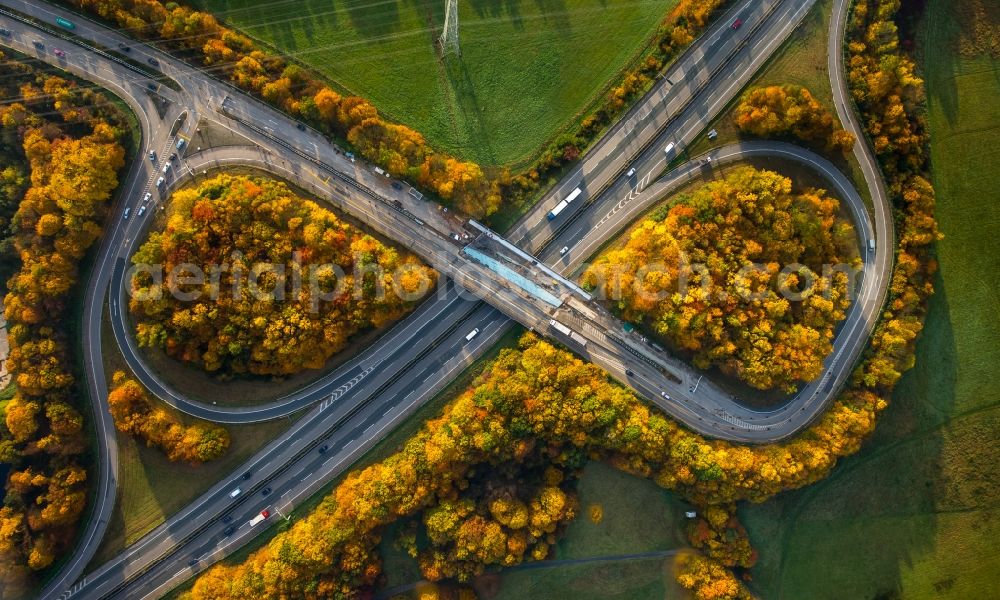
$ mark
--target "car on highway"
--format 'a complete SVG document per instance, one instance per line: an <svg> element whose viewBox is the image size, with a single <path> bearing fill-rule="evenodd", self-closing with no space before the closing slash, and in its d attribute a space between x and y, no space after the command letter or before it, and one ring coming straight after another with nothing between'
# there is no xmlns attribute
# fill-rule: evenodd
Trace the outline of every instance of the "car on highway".
<svg viewBox="0 0 1000 600"><path fill-rule="evenodd" d="M249 525L252 527L267 519L270 515L270 511L264 508L259 514L249 521Z"/></svg>
<svg viewBox="0 0 1000 600"><path fill-rule="evenodd" d="M737 30L742 26L743 22L741 18L737 18L731 25L731 29L736 30Z"/></svg>
<svg viewBox="0 0 1000 600"><path fill-rule="evenodd" d="M142 216L144 213L146 209L146 207L145 205L141 205L139 208L138 212L138 216Z"/></svg>
<svg viewBox="0 0 1000 600"><path fill-rule="evenodd" d="M62 50L58 48L53 48L53 52L56 56L61 58L65 58L66 55L65 51Z"/></svg>
<svg viewBox="0 0 1000 600"><path fill-rule="evenodd" d="M245 480L249 480L252 475L252 471L247 471L242 475L242 479Z"/></svg>
<svg viewBox="0 0 1000 600"><path fill-rule="evenodd" d="M177 141L175 146L178 151L183 150L187 142L188 141L182 138Z"/></svg>
<svg viewBox="0 0 1000 600"><path fill-rule="evenodd" d="M149 159L150 161L155 163L156 161L156 153L154 150L150 150L148 154Z"/></svg>
<svg viewBox="0 0 1000 600"><path fill-rule="evenodd" d="M301 123L297 123L296 126L297 129L301 131L305 131L306 129L305 125Z"/></svg>
<svg viewBox="0 0 1000 600"><path fill-rule="evenodd" d="M144 194L143 202L148 202L150 199L152 195L152 194L148 192Z"/></svg>
<svg viewBox="0 0 1000 600"><path fill-rule="evenodd" d="M402 184L396 181L395 181L391 184L394 190L401 191L403 190L403 188Z"/></svg>
<svg viewBox="0 0 1000 600"><path fill-rule="evenodd" d="M633 168L630 168L626 174L627 179L628 178L632 178L635 174L637 169Z"/></svg>
<svg viewBox="0 0 1000 600"><path fill-rule="evenodd" d="M228 515L224 515L221 519L222 523L229 523L233 520L233 516L230 514L226 514Z"/></svg>
<svg viewBox="0 0 1000 600"><path fill-rule="evenodd" d="M480 333L480 328L476 328L471 331L471 332L467 334L466 338L465 338L467 342L472 340L474 338Z"/></svg>
<svg viewBox="0 0 1000 600"><path fill-rule="evenodd" d="M319 454L325 454L328 450L329 446L326 444L322 445L318 449Z"/></svg>
<svg viewBox="0 0 1000 600"><path fill-rule="evenodd" d="M159 66L159 63L157 59L151 57L147 59L148 64L152 66L157 67Z"/></svg>
<svg viewBox="0 0 1000 600"><path fill-rule="evenodd" d="M199 559L195 558L191 558L188 562L188 565L191 566L197 565L199 563Z"/></svg>
<svg viewBox="0 0 1000 600"><path fill-rule="evenodd" d="M672 399L670 395L665 392L661 392L661 396L667 400L671 400Z"/></svg>
<svg viewBox="0 0 1000 600"><path fill-rule="evenodd" d="M265 487L261 492L263 496L266 496L271 493L272 489L271 487Z"/></svg>
<svg viewBox="0 0 1000 600"><path fill-rule="evenodd" d="M128 207L126 207L123 214L123 218L127 220L129 217L130 212L130 208Z"/></svg>
<svg viewBox="0 0 1000 600"><path fill-rule="evenodd" d="M674 142L671 142L666 145L664 152L668 160L670 159L672 154L675 149L676 146Z"/></svg>
<svg viewBox="0 0 1000 600"><path fill-rule="evenodd" d="M569 246L565 246L560 249L559 253L561 256L566 254L569 250Z"/></svg>
<svg viewBox="0 0 1000 600"><path fill-rule="evenodd" d="M231 536L236 530L237 529L235 525L231 525L227 527L226 527L223 533L225 537Z"/></svg>
<svg viewBox="0 0 1000 600"><path fill-rule="evenodd" d="M161 187L164 183L165 182L165 178L161 176L157 178L156 185L157 188Z"/></svg>
<svg viewBox="0 0 1000 600"><path fill-rule="evenodd" d="M44 50L45 46L43 42L39 40L35 40L37 41L33 41L33 45L36 49L40 50Z"/></svg>
<svg viewBox="0 0 1000 600"><path fill-rule="evenodd" d="M75 29L75 24L72 22L62 17L57 17L55 20L56 24L68 30L72 30Z"/></svg>
<svg viewBox="0 0 1000 600"><path fill-rule="evenodd" d="M122 43L118 43L118 47L122 52L129 53L131 49L130 47Z"/></svg>
<svg viewBox="0 0 1000 600"><path fill-rule="evenodd" d="M148 82L146 88L150 91L155 92L158 90L158 86L156 83L152 82Z"/></svg>
<svg viewBox="0 0 1000 600"><path fill-rule="evenodd" d="M628 369L626 369L625 374L626 372L626 376L631 377L635 375L635 374L632 370Z"/></svg>
<svg viewBox="0 0 1000 600"><path fill-rule="evenodd" d="M237 487L229 493L229 498L234 499L239 496L242 492L241 488Z"/></svg>
<svg viewBox="0 0 1000 600"><path fill-rule="evenodd" d="M9 37L11 37L12 33L9 29L4 28L0 28L0 36Z"/></svg>
<svg viewBox="0 0 1000 600"><path fill-rule="evenodd" d="M167 162L163 165L162 172L165 176L168 172L171 166L169 162Z"/></svg>
<svg viewBox="0 0 1000 600"><path fill-rule="evenodd" d="M177 159L177 154L176 152L172 152L169 157L169 160L172 161L176 161Z"/></svg>

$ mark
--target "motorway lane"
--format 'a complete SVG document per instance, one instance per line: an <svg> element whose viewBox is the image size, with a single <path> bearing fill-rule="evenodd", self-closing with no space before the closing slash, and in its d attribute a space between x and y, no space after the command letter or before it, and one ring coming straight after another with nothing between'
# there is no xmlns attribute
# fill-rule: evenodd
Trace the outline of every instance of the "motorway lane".
<svg viewBox="0 0 1000 600"><path fill-rule="evenodd" d="M611 185L627 189L640 189L651 182L666 167L664 148L672 141L676 147L671 156L676 158L735 96L799 24L816 0L752 0L739 3L721 18L678 59L645 97L585 155L581 162L523 218L508 235L509 240L530 252L538 252L544 247L570 214L581 210L580 206L604 198L621 196L620 189L608 190ZM545 215L577 186L584 192L558 217L550 222ZM621 177L632 166L638 172L631 180ZM743 20L743 26L733 31L731 25L737 17Z"/></svg>
<svg viewBox="0 0 1000 600"><path fill-rule="evenodd" d="M220 92L213 95L210 89L210 81L203 77L199 78L195 74L184 72L184 66L179 67L179 72L177 65L169 64L166 59L161 59L161 65L164 65L164 71L170 71L170 75L179 81L187 81L191 77L191 85L195 86L199 85L203 86L195 96L199 98L208 98L209 103L215 103L216 111L224 102L224 98L228 93L226 87ZM271 129L275 126L282 125L283 116L273 116L274 111L266 106L253 102L248 102L243 110L245 114L250 114L253 119L258 123L267 123L257 127L266 130ZM725 44L735 45L739 42L731 41L737 39L739 32L731 32L725 43L716 44L708 46L710 51L718 54L720 47L729 47ZM514 302L505 302L500 306L508 315L515 316L519 315L516 297ZM755 32L754 27L757 27L754 23L752 16L743 15L748 17L746 26L746 29L740 29L741 32L749 31L755 35L760 35L760 32ZM769 6L775 10L777 16L772 15L771 19L777 19L785 14L777 10L784 6L794 8L797 4L791 3L786 5L774 4ZM433 255L436 251L434 247L420 246L419 243L415 249L419 251L426 256ZM533 326L536 326L545 320L545 315L539 315L532 317L529 316L527 322ZM707 78L707 72L701 70L700 74L689 73L689 80L694 81ZM702 428L699 423L688 423L694 428L708 434L712 435L716 434L716 430L706 429ZM265 147L274 140L269 140L270 135L264 135L263 138L256 141ZM795 8L796 14L801 14L805 12L806 5L802 4ZM711 386L707 381L700 389L704 392L709 391ZM412 232L410 233L416 233L417 237L411 236L411 240L416 241L422 231ZM765 43L774 44L774 37L768 37ZM642 352L646 351L641 348L632 348L633 352ZM362 214L369 209L363 206L359 208ZM651 399L655 402L659 402L661 397L657 396ZM369 206L371 212L374 213L377 207L375 206ZM358 216L358 206L352 212ZM127 343L123 348L124 352L128 353ZM332 152L336 161L338 153ZM734 84L731 84L728 89L734 89ZM660 377L651 373L649 377ZM613 350L617 350L613 346L609 346ZM317 150L317 155L321 152ZM788 27L787 22L784 26ZM505 290L496 290L501 292ZM341 158L342 161L346 159Z"/></svg>
<svg viewBox="0 0 1000 600"><path fill-rule="evenodd" d="M136 201L147 187L155 170L141 157L136 157L118 187L123 190L109 219L94 268L88 281L82 331L83 352L88 391L95 406L92 415L99 441L97 461L99 470L89 517L84 526L76 552L46 585L41 594L43 598L55 597L72 585L94 554L106 530L117 492L118 467L117 456L117 439L113 422L106 408L107 387L103 367L99 332L104 293L107 286L109 252L125 234L129 221L116 217L128 208L134 211L138 205ZM0 16L0 23L11 32L11 36L0 39L3 44L50 63L86 80L97 81L128 104L139 122L141 137L137 142L144 148L144 142L156 143L167 138L170 126L157 117L154 101L144 90L149 80L130 71L110 69L105 61L92 59L86 54L76 52L66 41L6 16ZM66 51L65 58L57 58L52 52L56 47ZM44 45L43 50L33 46L36 40Z"/></svg>
<svg viewBox="0 0 1000 600"><path fill-rule="evenodd" d="M356 459L431 397L448 384L482 352L489 349L512 324L490 306L477 304L470 318L482 331L470 343L465 340L466 328L453 328L434 350L426 353L400 378L383 374L366 379L351 392L365 400L359 403L343 402L317 406L295 423L289 432L256 454L244 468L225 479L118 557L87 576L74 598L143 597L143 590L155 588L181 573L186 577L192 573L188 561L192 558L202 558L199 570L246 541L251 530L243 524L265 507L284 515L317 490L350 467ZM222 535L226 524L219 521L225 513L234 516L232 523L241 527L230 539ZM114 592L124 579L142 572L151 565L159 565L132 584ZM234 500L227 495L238 485L243 493ZM319 454L317 448L322 442L330 447L326 454ZM275 490L267 497L260 495L266 485ZM239 476L246 470L252 473L247 481ZM179 541L184 541L181 552L173 552ZM256 534L265 528L258 526L252 533Z"/></svg>
<svg viewBox="0 0 1000 600"><path fill-rule="evenodd" d="M863 200L849 179L830 162L801 147L779 142L747 142L715 149L676 168L640 193L624 197L606 213L577 219L561 232L541 258L552 263L566 275L582 269L583 261L661 200L690 182L708 175L710 169L756 157L783 158L801 163L824 177L852 214L859 243L859 253L864 262L861 292L854 300L838 330L835 345L836 351L826 358L824 372L850 373L850 369L838 368L855 359L847 351L854 339L866 339L865 333L871 325L869 309L877 300L879 285L875 257L867 251L867 241L873 237L873 226ZM809 421L821 413L825 406L826 394L817 394L830 384L830 379L823 377L804 386L786 405L773 410L757 411L734 402L730 397L709 386L700 385L697 394L689 393L690 384L701 375L681 360L672 360L671 365L687 384L670 392L672 402L658 402L659 407L678 418L687 419L693 414L710 427L737 434L737 426L746 429L744 441L760 441L761 437L769 438L777 426L790 419ZM663 390L644 377L627 378L623 367L616 373L634 387L642 388L647 397L659 395ZM559 255L555 249L575 241L575 246L564 255ZM628 366L635 372L637 363Z"/></svg>

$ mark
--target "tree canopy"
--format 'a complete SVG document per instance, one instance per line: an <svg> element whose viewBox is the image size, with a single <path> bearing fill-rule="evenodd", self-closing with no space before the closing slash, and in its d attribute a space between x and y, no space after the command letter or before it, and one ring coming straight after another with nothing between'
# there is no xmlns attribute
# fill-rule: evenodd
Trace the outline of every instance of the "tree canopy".
<svg viewBox="0 0 1000 600"><path fill-rule="evenodd" d="M804 87L790 84L778 86L756 87L745 92L735 110L736 124L742 131L763 137L779 137L791 135L805 141L820 143L827 148L847 152L852 148L855 140L851 134L840 127L829 110L825 107Z"/></svg>
<svg viewBox="0 0 1000 600"><path fill-rule="evenodd" d="M294 194L284 183L266 178L224 174L172 194L165 230L153 233L131 260L137 265L150 265L164 276L158 281L153 273L140 270L133 280L130 307L136 318L139 343L164 348L169 355L212 372L283 375L321 366L357 332L386 325L406 314L435 281L436 273L409 254L386 245L338 218L334 213ZM185 284L192 263L205 275L201 284Z"/></svg>
<svg viewBox="0 0 1000 600"><path fill-rule="evenodd" d="M26 570L43 570L70 547L88 495L84 455L88 447L80 397L76 387L66 311L70 293L78 281L80 260L101 234L108 202L118 183L117 175L124 163L124 150L120 142L122 117L107 100L94 91L40 69L10 60L0 62L0 96L21 99L0 108L0 223L4 224L1 245L7 292L4 298L10 348L7 366L17 391L6 407L0 430L0 461L12 464L0 518L0 589L13 589L26 583Z"/></svg>
<svg viewBox="0 0 1000 600"><path fill-rule="evenodd" d="M838 216L838 202L817 189L792 194L790 180L774 172L745 167L681 197L666 210L646 218L633 229L623 246L603 253L583 275L584 285L598 289L625 320L643 323L678 349L691 354L697 367L717 366L755 387L793 389L798 382L811 380L821 373L823 359L831 351L834 328L848 305L846 277L842 271L824 278L824 266L848 262L855 253L856 242L852 226ZM782 291L811 291L804 299Z"/></svg>

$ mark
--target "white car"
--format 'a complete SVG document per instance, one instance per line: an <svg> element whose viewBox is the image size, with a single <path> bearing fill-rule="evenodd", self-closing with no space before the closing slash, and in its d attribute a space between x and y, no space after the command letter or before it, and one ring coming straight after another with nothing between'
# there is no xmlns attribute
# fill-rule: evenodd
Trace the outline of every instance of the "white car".
<svg viewBox="0 0 1000 600"><path fill-rule="evenodd" d="M145 205L141 205L139 208L137 215L142 216L144 213L146 209L146 207Z"/></svg>
<svg viewBox="0 0 1000 600"><path fill-rule="evenodd" d="M626 174L627 179L628 178L632 178L635 174L637 169L633 168L630 168Z"/></svg>
<svg viewBox="0 0 1000 600"><path fill-rule="evenodd" d="M479 328L475 328L468 334L467 334L466 338L465 338L467 342L470 341L477 336L480 332Z"/></svg>
<svg viewBox="0 0 1000 600"><path fill-rule="evenodd" d="M564 255L568 252L569 248L568 246L565 246L561 248L559 252L561 256Z"/></svg>
<svg viewBox="0 0 1000 600"><path fill-rule="evenodd" d="M156 182L156 187L159 187L163 185L165 181L165 178L161 176L161 177L158 178Z"/></svg>
<svg viewBox="0 0 1000 600"><path fill-rule="evenodd" d="M147 202L149 201L151 197L151 193L148 192L144 195L143 202Z"/></svg>
<svg viewBox="0 0 1000 600"><path fill-rule="evenodd" d="M124 219L128 220L130 212L130 208L128 207L126 207L123 214Z"/></svg>
<svg viewBox="0 0 1000 600"><path fill-rule="evenodd" d="M233 499L239 496L242 492L241 488L237 487L229 493L229 498Z"/></svg>

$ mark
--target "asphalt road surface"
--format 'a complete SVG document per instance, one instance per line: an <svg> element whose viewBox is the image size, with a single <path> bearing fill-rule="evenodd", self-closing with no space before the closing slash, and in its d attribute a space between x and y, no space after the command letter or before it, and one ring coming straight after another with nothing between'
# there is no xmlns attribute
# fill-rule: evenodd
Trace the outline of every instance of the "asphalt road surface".
<svg viewBox="0 0 1000 600"><path fill-rule="evenodd" d="M144 147L156 150L158 161L137 160L123 183L123 195L102 246L88 290L83 339L88 381L101 443L101 472L94 512L75 555L46 589L45 597L58 597L68 590L87 597L154 597L246 541L273 520L252 529L243 524L229 537L216 520L231 512L234 524L244 523L266 505L282 513L341 471L483 351L511 325L498 311L460 294L449 284L374 346L347 365L310 386L267 406L229 411L190 401L156 380L129 344L120 295L123 279L114 279L161 198L152 181L180 135L188 138L201 117L240 127L220 115L228 101L230 114L255 127L243 132L273 164L283 155L293 170L304 171L312 165L275 142L277 135L300 152L319 158L385 198L393 195L389 182L333 150L316 132L296 130L291 120L202 72L107 29L43 3L8 1L1 3L51 24L58 13L78 23L75 34L109 48L127 42L135 59L157 58L161 70L180 84L181 93L158 84L152 94L148 75L18 21L0 16L14 36L0 41L105 86L126 100L142 124ZM812 1L775 0L736 5L667 70L660 82L515 229L509 239L568 273L600 244L683 177L698 176L705 166L688 161L659 178L666 166L680 161L662 151L672 141L676 157L732 98L784 40L811 7ZM100 313L108 286L117 338L133 369L158 396L199 417L225 422L249 422L313 407L285 436L269 445L230 478L222 482L107 565L77 582L103 534L114 501L117 473L115 438L106 406L106 388L100 358ZM849 373L866 340L883 299L891 260L891 229L885 196L872 155L862 143L855 148L876 202L874 229L865 217L858 224L861 245L873 231L879 243L874 257L866 257L865 285L842 328L825 376L776 416L752 413L724 398L707 398L709 386L661 407L696 429L724 437L769 441L792 435L816 416ZM837 1L831 31L831 69L838 112L847 129L858 129L847 102L839 56L846 2ZM828 166L801 150L764 146L713 150L719 163L752 155L783 154L822 170ZM552 222L544 214L576 186L583 191L578 202ZM630 384L647 397L661 398L641 364ZM212 166L195 155L180 160L173 172ZM856 212L850 183L840 194ZM468 343L464 334L478 326L482 333ZM181 113L188 116L179 131L170 131ZM234 502L228 495L234 483L243 490ZM55 46L68 51L65 60L51 54ZM623 178L626 167L636 167L637 177ZM739 31L729 28L736 16L744 21ZM564 244L573 249L563 257L554 250ZM135 217L142 204L147 205L146 220ZM268 497L258 496L265 486L273 490ZM607 365L617 357L597 356ZM121 218L127 206L133 219ZM354 189L336 191L353 197ZM244 484L240 473L252 472ZM42 40L44 51L31 44Z"/></svg>

